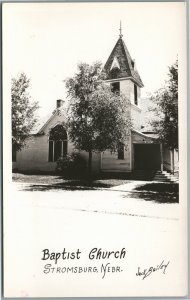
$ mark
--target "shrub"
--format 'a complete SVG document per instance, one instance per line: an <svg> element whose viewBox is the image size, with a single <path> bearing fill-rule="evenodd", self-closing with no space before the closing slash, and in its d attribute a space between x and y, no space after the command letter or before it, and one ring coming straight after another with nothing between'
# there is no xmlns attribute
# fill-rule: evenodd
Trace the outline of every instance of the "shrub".
<svg viewBox="0 0 190 300"><path fill-rule="evenodd" d="M86 163L79 153L71 153L73 154L68 154L67 156L59 158L56 163L56 171L65 177L77 177L81 178L86 176Z"/></svg>

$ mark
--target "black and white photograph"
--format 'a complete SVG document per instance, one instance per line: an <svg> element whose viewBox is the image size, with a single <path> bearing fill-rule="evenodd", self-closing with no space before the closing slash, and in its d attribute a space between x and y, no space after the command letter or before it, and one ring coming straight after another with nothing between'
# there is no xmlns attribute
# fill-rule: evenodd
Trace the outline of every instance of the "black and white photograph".
<svg viewBox="0 0 190 300"><path fill-rule="evenodd" d="M185 296L187 292L187 147L186 109L187 105L186 59L186 2L87 2L45 3L3 3L3 198L4 297L132 297Z"/></svg>

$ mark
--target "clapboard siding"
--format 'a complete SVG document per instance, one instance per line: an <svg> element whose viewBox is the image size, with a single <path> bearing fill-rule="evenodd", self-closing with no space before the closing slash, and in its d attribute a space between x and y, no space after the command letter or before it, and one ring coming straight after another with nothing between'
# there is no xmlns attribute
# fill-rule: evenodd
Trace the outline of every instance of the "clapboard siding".
<svg viewBox="0 0 190 300"><path fill-rule="evenodd" d="M108 150L103 152L102 154L101 165L101 170L104 171L130 171L131 169L131 135L129 135L125 143L124 159L118 159L118 153L116 152L112 152Z"/></svg>
<svg viewBox="0 0 190 300"><path fill-rule="evenodd" d="M126 171L130 169L130 166L129 157L126 158L126 155L124 160L121 160L117 158L117 154L115 153L110 153L110 151L105 151L102 155L102 162L101 169L104 170L118 170Z"/></svg>

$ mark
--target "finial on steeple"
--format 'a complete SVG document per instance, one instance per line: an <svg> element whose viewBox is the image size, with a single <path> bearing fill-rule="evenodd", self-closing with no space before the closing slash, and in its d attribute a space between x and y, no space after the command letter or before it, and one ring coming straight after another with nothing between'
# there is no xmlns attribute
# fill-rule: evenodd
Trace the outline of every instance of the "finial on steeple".
<svg viewBox="0 0 190 300"><path fill-rule="evenodd" d="M120 22L120 26L119 30L120 32L119 37L122 38L123 37L122 30L121 19Z"/></svg>

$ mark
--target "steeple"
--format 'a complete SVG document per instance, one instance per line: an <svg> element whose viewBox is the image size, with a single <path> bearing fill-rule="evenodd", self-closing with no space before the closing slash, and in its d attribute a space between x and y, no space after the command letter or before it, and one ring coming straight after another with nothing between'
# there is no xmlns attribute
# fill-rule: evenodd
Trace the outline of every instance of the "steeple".
<svg viewBox="0 0 190 300"><path fill-rule="evenodd" d="M122 38L123 37L122 30L121 22L120 20L120 25L119 32L120 30L119 38L108 59L104 67L105 71L107 75L107 79L111 79L128 78L134 81L139 87L143 87L143 83L138 72L136 68L135 61L131 57L129 52Z"/></svg>

